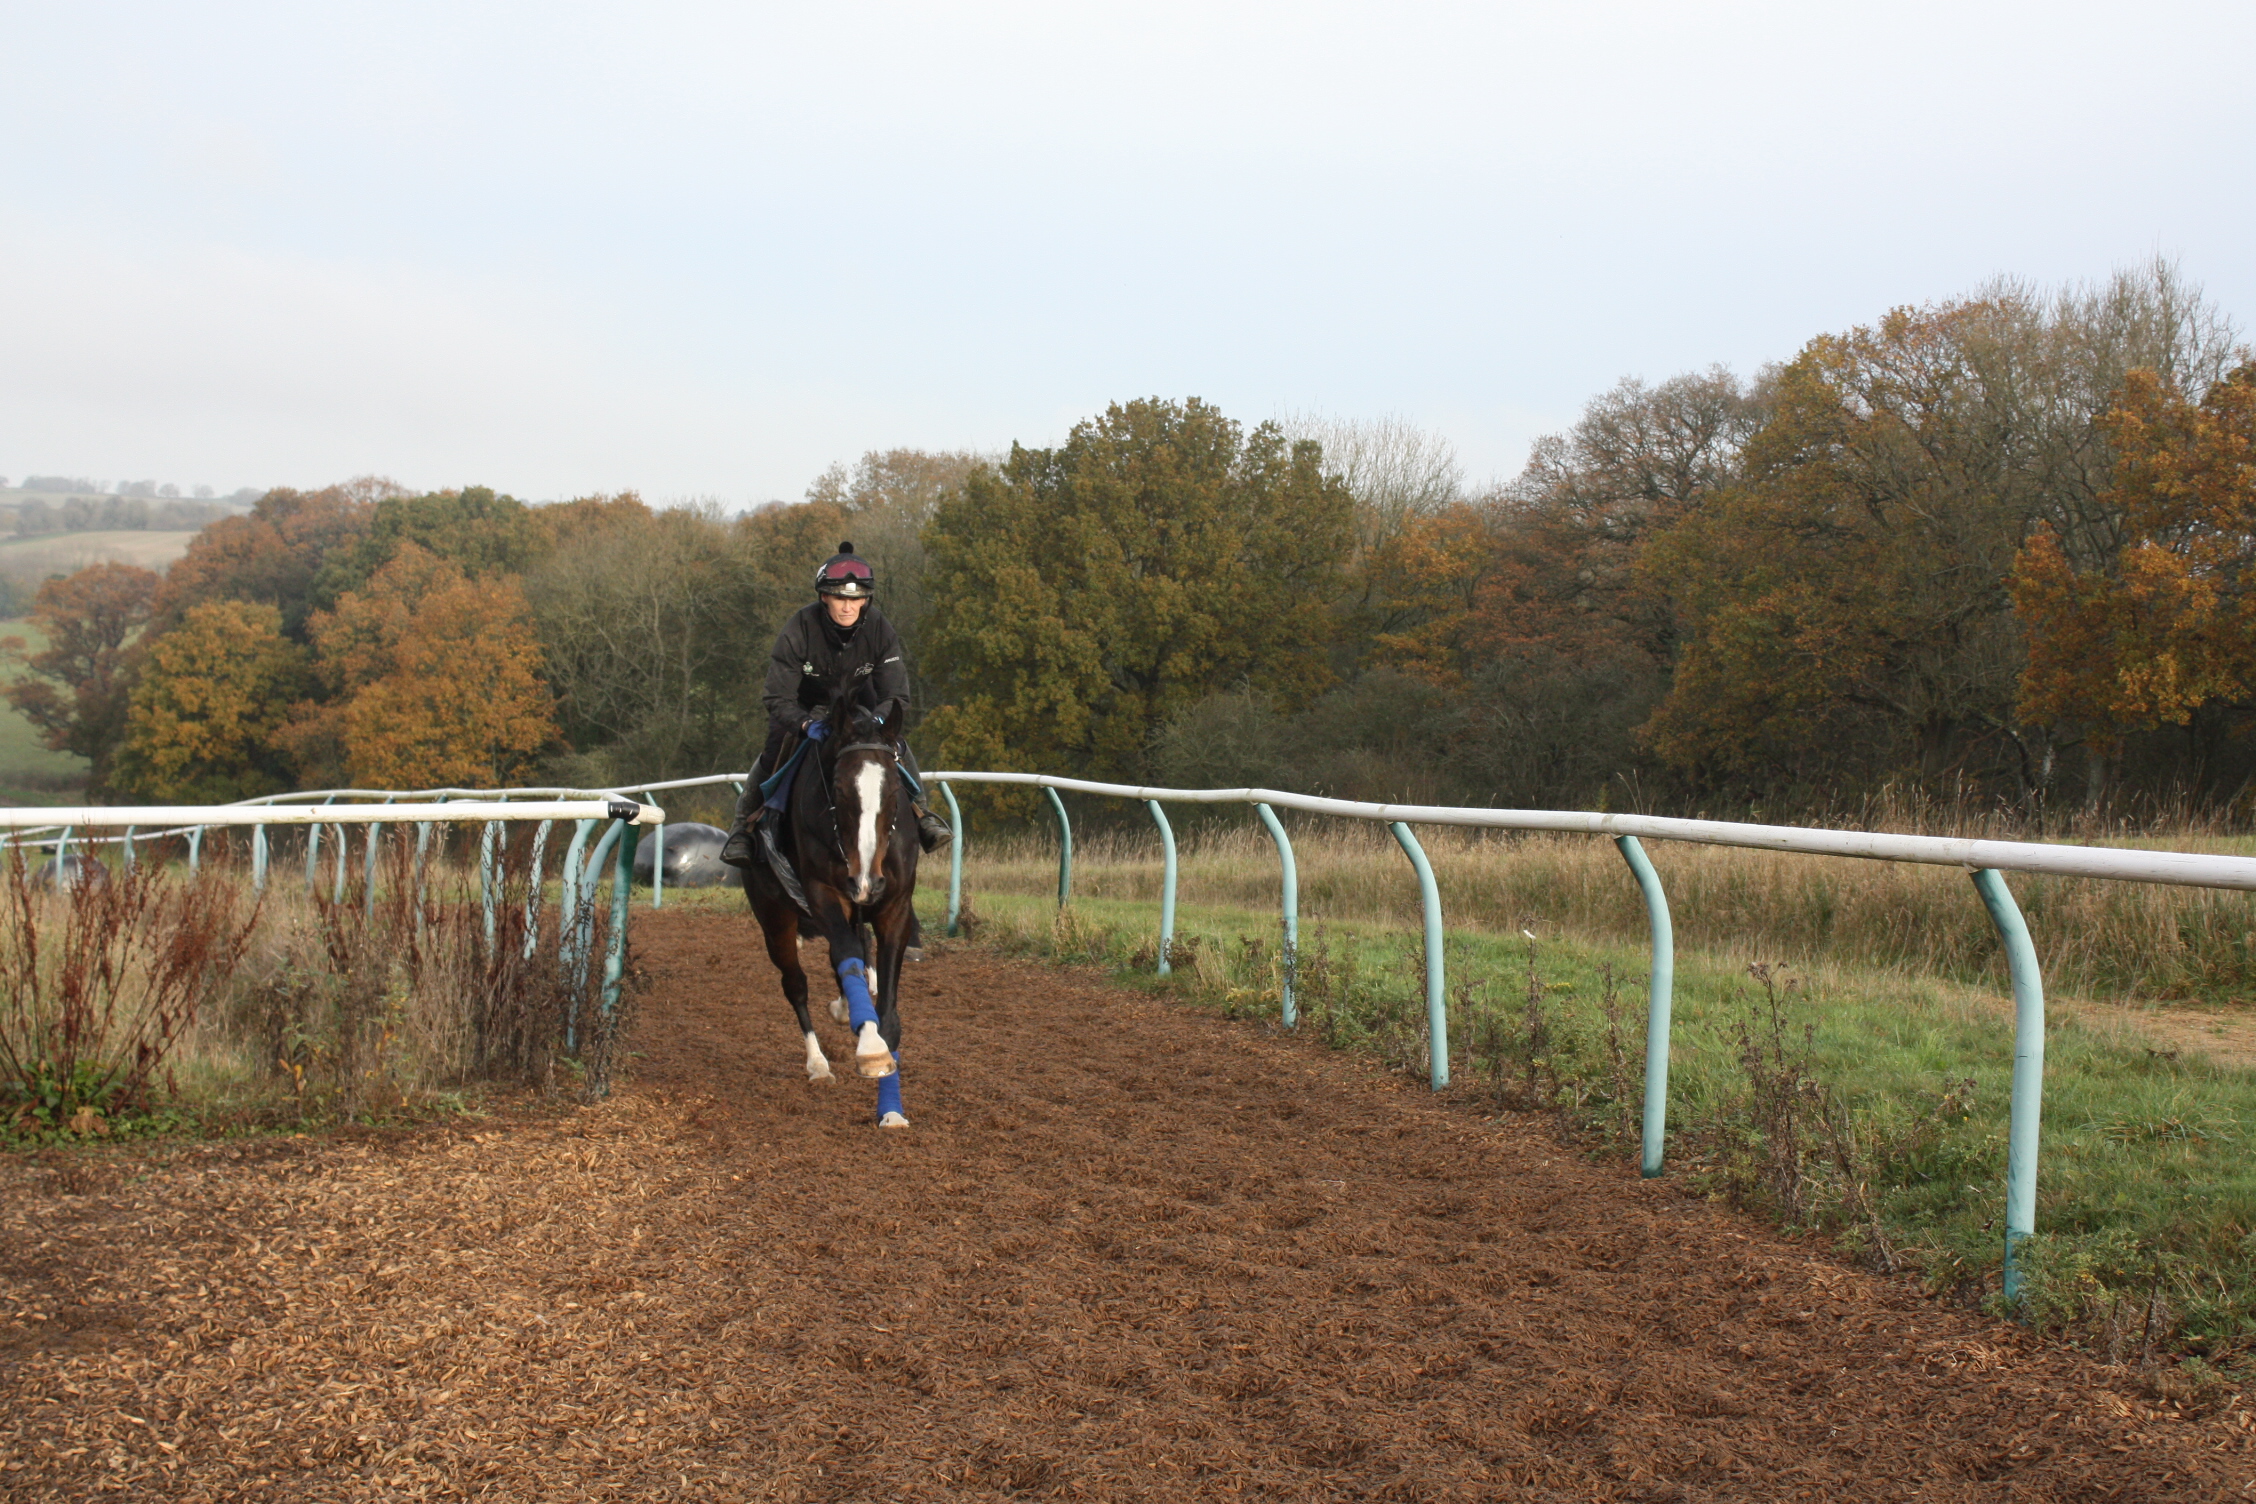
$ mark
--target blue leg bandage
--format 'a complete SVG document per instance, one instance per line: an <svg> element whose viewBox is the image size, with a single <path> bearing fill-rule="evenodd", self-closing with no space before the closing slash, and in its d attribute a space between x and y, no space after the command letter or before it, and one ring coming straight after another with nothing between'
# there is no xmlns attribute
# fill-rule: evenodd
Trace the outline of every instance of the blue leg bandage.
<svg viewBox="0 0 2256 1504"><path fill-rule="evenodd" d="M877 1115L880 1120L888 1113L903 1113L898 1058L896 1054L896 1068L893 1073L879 1080L877 1090Z"/></svg>
<svg viewBox="0 0 2256 1504"><path fill-rule="evenodd" d="M847 1003L850 1023L857 1035L865 1023L877 1023L878 1015L868 987L866 969L860 959L848 958L838 964L837 969L843 995Z"/></svg>

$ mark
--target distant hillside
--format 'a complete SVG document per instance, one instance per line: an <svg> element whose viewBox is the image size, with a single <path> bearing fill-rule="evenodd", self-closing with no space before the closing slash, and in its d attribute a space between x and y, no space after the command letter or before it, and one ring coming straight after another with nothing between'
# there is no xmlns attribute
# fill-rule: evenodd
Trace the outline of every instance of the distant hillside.
<svg viewBox="0 0 2256 1504"><path fill-rule="evenodd" d="M34 583L55 573L69 573L95 563L117 561L161 571L183 554L196 531L115 530L49 534L27 538L0 538L0 575Z"/></svg>

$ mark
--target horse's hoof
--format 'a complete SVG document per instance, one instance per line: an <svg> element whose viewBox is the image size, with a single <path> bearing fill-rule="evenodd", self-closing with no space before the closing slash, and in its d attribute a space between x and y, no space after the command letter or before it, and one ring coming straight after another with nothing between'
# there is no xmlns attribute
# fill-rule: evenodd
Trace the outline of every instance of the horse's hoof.
<svg viewBox="0 0 2256 1504"><path fill-rule="evenodd" d="M888 1112L880 1119L879 1126L886 1129L899 1128L906 1128L910 1126L909 1120L902 1114L897 1112Z"/></svg>
<svg viewBox="0 0 2256 1504"><path fill-rule="evenodd" d="M828 1082L836 1079L826 1060L816 1061L811 1059L807 1064L807 1077L812 1082Z"/></svg>
<svg viewBox="0 0 2256 1504"><path fill-rule="evenodd" d="M865 1023L857 1036L855 1060L857 1069L864 1078L879 1079L893 1075L897 1068L894 1057L874 1023Z"/></svg>
<svg viewBox="0 0 2256 1504"><path fill-rule="evenodd" d="M829 1005L829 1012L834 1021L841 1024L849 1023L849 1011L848 1006L844 998L840 996Z"/></svg>
<svg viewBox="0 0 2256 1504"><path fill-rule="evenodd" d="M922 946L912 946L905 949L903 956L904 962L922 962L927 958Z"/></svg>

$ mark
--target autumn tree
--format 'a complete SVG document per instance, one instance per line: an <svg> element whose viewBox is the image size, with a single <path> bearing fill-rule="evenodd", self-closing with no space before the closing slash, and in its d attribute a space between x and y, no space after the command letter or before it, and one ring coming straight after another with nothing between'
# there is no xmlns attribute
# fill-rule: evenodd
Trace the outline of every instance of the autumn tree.
<svg viewBox="0 0 2256 1504"><path fill-rule="evenodd" d="M399 493L390 481L366 478L310 493L280 487L263 494L248 515L223 519L200 531L167 572L156 608L159 629L181 618L189 607L204 601L226 599L273 605L280 613L285 634L303 641L308 616L328 598L316 598L315 581L330 558L351 546L366 532L375 503Z"/></svg>
<svg viewBox="0 0 2256 1504"><path fill-rule="evenodd" d="M111 561L42 583L32 605L31 620L45 636L45 647L28 653L23 638L8 638L4 646L30 671L5 689L10 704L38 729L43 746L88 758L92 765L90 784L97 792L107 785L112 757L124 732L127 705L125 692L131 652L150 615L161 581L153 571Z"/></svg>
<svg viewBox="0 0 2256 1504"><path fill-rule="evenodd" d="M2116 556L2079 570L2055 526L2035 531L2020 554L2008 586L2030 640L2018 711L2027 722L2076 722L2102 757L2119 755L2128 735L2166 725L2187 726L2207 708L2256 701L2256 367L2244 366L2212 385L2199 403L2188 400L2154 371L2133 372L2103 428L2117 455L2114 484L2099 500L2121 519L2122 546Z"/></svg>
<svg viewBox="0 0 2256 1504"><path fill-rule="evenodd" d="M300 706L286 734L305 774L338 776L370 787L501 786L555 736L551 695L539 676L541 652L524 592L514 578L471 579L454 561L437 557L410 540L401 540L391 561L378 569L362 589L342 594L334 610L315 614L309 624L328 701Z"/></svg>
<svg viewBox="0 0 2256 1504"><path fill-rule="evenodd" d="M133 685L115 780L118 789L151 802L221 803L284 790L294 785L294 767L279 735L290 707L309 690L309 652L283 635L281 612L271 604L215 599L190 606L180 622L151 641Z"/></svg>
<svg viewBox="0 0 2256 1504"><path fill-rule="evenodd" d="M1828 787L1889 777L1969 776L2028 793L2050 776L2052 752L2014 713L2025 649L2004 582L2032 525L2051 521L2072 555L2107 556L2120 516L2097 483L2113 466L2102 418L2127 355L2164 341L2181 369L2216 359L2215 327L2164 269L2148 269L2096 291L2046 299L2007 283L1974 301L1894 312L1876 326L1815 339L1777 378L1771 413L1742 453L1740 479L1640 549L1639 576L1672 603L1680 645L1669 693L1645 729L1657 752L1698 780L1744 788Z"/></svg>
<svg viewBox="0 0 2256 1504"><path fill-rule="evenodd" d="M1246 432L1207 403L1147 400L1121 404L1077 425L1059 449L1015 448L999 471L976 470L937 510L925 536L932 607L922 652L944 704L926 723L938 758L974 766L1060 769L1097 777L1129 776L1143 767L1146 747L1174 712L1214 692L1248 682L1290 710L1314 696L1331 677L1325 660L1355 521L1348 490L1325 472L1319 445L1288 442L1272 423Z"/></svg>

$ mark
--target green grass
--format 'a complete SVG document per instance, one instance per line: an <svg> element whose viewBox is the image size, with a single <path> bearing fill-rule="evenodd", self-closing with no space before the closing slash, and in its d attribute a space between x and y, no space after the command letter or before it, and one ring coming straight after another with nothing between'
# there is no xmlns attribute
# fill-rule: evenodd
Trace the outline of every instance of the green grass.
<svg viewBox="0 0 2256 1504"><path fill-rule="evenodd" d="M4 700L0 700L0 802L24 805L55 803L83 784L89 768L87 760L68 753L54 751L41 744L37 729ZM32 621L20 619L0 620L0 637L16 636L25 639L27 653L38 652L46 646L44 636ZM10 666L0 667L0 679L13 679L19 671Z"/></svg>
<svg viewBox="0 0 2256 1504"><path fill-rule="evenodd" d="M1687 948L1678 955L1671 1060L1669 1173L1688 1185L1838 1244L1875 1265L1916 1271L1936 1292L2002 1309L1999 1284L2012 1029L2010 1002L1989 987L1828 960L1751 976L1746 955ZM2024 1245L2025 1318L2116 1361L2178 1356L2246 1376L2256 1329L2256 1076L2191 1055L2168 1057L2098 1016L2061 1008L2049 1020L2037 1238ZM1635 1160L1642 1093L1646 947L1552 930L1534 943L1517 932L1451 930L1446 940L1453 1092L1553 1114L1597 1152ZM1133 898L1082 898L1060 915L1053 894L999 892L968 882L984 943L1110 969L1118 979L1242 1017L1277 1019L1279 924L1274 910L1222 904L1179 907L1175 976L1156 979L1157 903ZM1390 919L1304 919L1299 957L1301 1026L1338 1047L1365 1050L1422 1080L1427 1072L1423 961L1414 905ZM927 920L936 932L945 901L945 867L925 873Z"/></svg>

